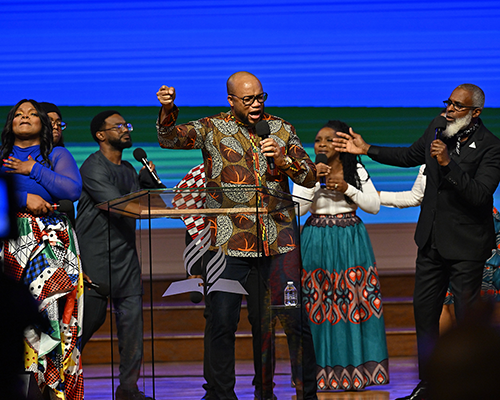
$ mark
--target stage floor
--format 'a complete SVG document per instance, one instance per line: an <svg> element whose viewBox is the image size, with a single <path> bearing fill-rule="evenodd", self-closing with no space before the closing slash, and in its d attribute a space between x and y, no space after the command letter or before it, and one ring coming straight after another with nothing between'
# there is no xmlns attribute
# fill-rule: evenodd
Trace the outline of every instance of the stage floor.
<svg viewBox="0 0 500 400"><path fill-rule="evenodd" d="M186 362L184 363L161 363L155 364L155 399L160 400L175 399L200 400L204 394L203 386L202 362ZM340 399L347 400L392 400L409 394L418 383L416 358L390 358L390 384L376 387L368 387L365 391L355 392L319 392L318 396L320 400ZM112 392L111 369L110 365L84 365L85 387L85 400L112 400ZM252 382L253 374L253 365L251 361L237 361L236 368L236 393L239 399L254 399ZM291 386L291 380L290 367L288 361L277 361L275 380L275 393L279 400L292 399L296 392ZM146 365L143 372L144 378L139 381L140 390L151 396L153 395L153 388L151 376L151 365ZM115 379L115 391L119 381ZM119 374L116 366L115 374Z"/></svg>

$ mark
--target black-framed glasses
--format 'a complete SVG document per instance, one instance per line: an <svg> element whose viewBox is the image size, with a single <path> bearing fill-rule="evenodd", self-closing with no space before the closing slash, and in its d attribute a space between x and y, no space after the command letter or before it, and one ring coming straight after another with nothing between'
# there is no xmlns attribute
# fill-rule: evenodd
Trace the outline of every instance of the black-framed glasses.
<svg viewBox="0 0 500 400"><path fill-rule="evenodd" d="M450 107L448 106L452 105L454 110L457 111L463 111L467 109L472 109L479 108L474 106L469 106L463 105L459 103L454 102L449 99L443 101L445 107Z"/></svg>
<svg viewBox="0 0 500 400"><path fill-rule="evenodd" d="M133 127L131 123L121 123L123 124L118 124L110 128L105 129L101 129L101 131L114 130L114 129L118 130L122 131L121 130L125 129L131 132L132 130L133 132Z"/></svg>
<svg viewBox="0 0 500 400"><path fill-rule="evenodd" d="M268 94L265 92L262 93L257 95L240 97L233 94L228 94L231 96L236 97L242 101L242 102L245 106L249 106L253 104L256 99L261 104L263 103L267 100Z"/></svg>

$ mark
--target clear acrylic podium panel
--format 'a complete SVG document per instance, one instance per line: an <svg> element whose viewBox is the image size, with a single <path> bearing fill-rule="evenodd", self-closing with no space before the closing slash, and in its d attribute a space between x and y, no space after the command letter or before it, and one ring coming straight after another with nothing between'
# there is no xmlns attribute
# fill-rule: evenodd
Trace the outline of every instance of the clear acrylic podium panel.
<svg viewBox="0 0 500 400"><path fill-rule="evenodd" d="M281 218L285 215L290 216L290 224L293 228L294 241L297 249L293 251L299 258L299 270L296 275L298 277L294 283L299 293L299 304L296 308L283 306L283 291L286 285L286 279L282 276L283 282L276 282L277 287L267 303L268 314L264 318L269 318L269 324L262 324L273 330L277 316L289 312L296 313L300 307L301 292L300 281L300 251L298 210L299 205L291 194L262 187L234 186L236 187L198 188L174 188L142 190L96 205L100 209L139 220L150 220L160 218L217 217L217 215L226 215L231 218L241 216L255 216L255 220L265 224L269 217ZM154 362L154 335L153 306L162 300L151 298L151 330L145 326L145 331L151 331L151 360L147 359L146 363L151 361L151 384L154 392L155 383ZM139 243L138 247L149 252L149 256L143 259L140 255L141 262L149 262L149 270L151 283L153 278L153 271L152 247L155 230L150 228L147 236L148 243ZM201 208L203 203L221 205L218 200L222 198L222 191L226 200L219 208ZM182 253L185 248L173 249L165 243L160 251ZM255 228L258 232L257 237L261 237L260 231L262 228L258 222ZM263 247L261 242L257 247L261 256ZM286 344L286 339L280 334L278 339ZM231 199L236 199L240 203L235 207ZM241 205L241 199L246 199L246 206ZM230 203L228 207L224 207L226 201ZM147 269L147 265L143 265L143 272ZM261 337L267 337L263 331ZM145 355L150 352L145 349ZM274 341L271 347L275 348ZM153 293L152 286L150 293Z"/></svg>
<svg viewBox="0 0 500 400"><path fill-rule="evenodd" d="M294 207L297 203L293 200L293 196L283 192L262 187L250 186L238 186L234 187L200 188L174 188L142 190L96 205L100 209L139 219L164 218L176 218L192 216L208 216L220 214L232 215L241 214L269 214L278 213ZM193 203L184 202L181 206L175 204L177 197L195 199L208 196L219 197L223 191L228 198L246 198L250 204L246 207L199 208ZM257 196L263 204L258 204L256 200Z"/></svg>

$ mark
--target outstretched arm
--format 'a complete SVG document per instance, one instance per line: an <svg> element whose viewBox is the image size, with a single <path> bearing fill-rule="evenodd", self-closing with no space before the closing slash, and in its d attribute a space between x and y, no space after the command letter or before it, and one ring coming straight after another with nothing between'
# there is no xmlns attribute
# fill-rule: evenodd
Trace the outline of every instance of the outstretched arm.
<svg viewBox="0 0 500 400"><path fill-rule="evenodd" d="M347 152L353 154L362 155L360 154L366 155L370 146L370 145L366 143L360 135L354 132L350 127L349 134L342 132L336 132L337 138L334 138L333 141L336 150L342 152Z"/></svg>
<svg viewBox="0 0 500 400"><path fill-rule="evenodd" d="M410 207L419 206L422 202L424 194L426 182L426 176L424 175L425 163L420 169L416 179L410 191L391 192L387 191L380 191L379 193L381 205L389 207L405 208Z"/></svg>

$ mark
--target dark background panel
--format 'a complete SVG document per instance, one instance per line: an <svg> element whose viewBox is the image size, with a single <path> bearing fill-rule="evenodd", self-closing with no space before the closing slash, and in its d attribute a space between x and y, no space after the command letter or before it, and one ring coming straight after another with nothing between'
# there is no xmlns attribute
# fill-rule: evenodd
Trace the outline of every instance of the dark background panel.
<svg viewBox="0 0 500 400"><path fill-rule="evenodd" d="M420 136L429 123L439 112L441 108L367 107L267 107L265 112L282 117L294 125L301 140L305 143L313 143L315 135L328 119L339 119L344 121L358 133L362 134L366 141L370 143L378 143L407 144L412 142ZM75 107L61 106L60 109L68 126L64 133L65 142L82 143L88 142L93 143L89 128L91 119L102 110L114 109L121 113L127 121L131 122L134 127L133 138L135 142L156 142L156 132L155 123L160 107ZM179 124L229 110L229 107L180 107ZM500 136L500 108L485 108L482 115L484 122L492 132ZM0 105L0 122L3 126L7 114L10 107Z"/></svg>

